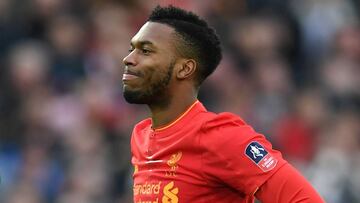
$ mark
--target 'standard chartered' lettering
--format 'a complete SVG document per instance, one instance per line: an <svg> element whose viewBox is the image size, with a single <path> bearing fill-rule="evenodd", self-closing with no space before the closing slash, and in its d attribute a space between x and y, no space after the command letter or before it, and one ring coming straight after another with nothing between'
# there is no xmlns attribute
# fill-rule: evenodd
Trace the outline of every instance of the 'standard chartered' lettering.
<svg viewBox="0 0 360 203"><path fill-rule="evenodd" d="M146 182L143 184L135 184L134 183L133 190L134 195L146 195L159 194L160 191L161 181L157 183L150 183ZM143 202L145 203L149 203L147 202ZM154 203L152 202L150 202L150 203Z"/></svg>
<svg viewBox="0 0 360 203"><path fill-rule="evenodd" d="M159 203L159 201L157 197L156 200L152 201L153 200L142 201L141 199L135 202L136 203Z"/></svg>

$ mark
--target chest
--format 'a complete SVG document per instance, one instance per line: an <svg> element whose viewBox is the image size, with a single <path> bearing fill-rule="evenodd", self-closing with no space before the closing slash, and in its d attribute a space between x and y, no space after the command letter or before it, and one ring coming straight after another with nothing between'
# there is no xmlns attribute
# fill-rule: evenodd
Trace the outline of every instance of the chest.
<svg viewBox="0 0 360 203"><path fill-rule="evenodd" d="M149 135L147 139L140 141L132 141L132 153L133 151L132 163L134 167L133 182L134 203L164 203L193 202L199 203L212 201L217 202L242 202L242 197L224 184L215 182L210 182L203 176L204 168L202 157L203 150L200 143L201 143L196 133L188 136L176 136L178 138L160 137Z"/></svg>

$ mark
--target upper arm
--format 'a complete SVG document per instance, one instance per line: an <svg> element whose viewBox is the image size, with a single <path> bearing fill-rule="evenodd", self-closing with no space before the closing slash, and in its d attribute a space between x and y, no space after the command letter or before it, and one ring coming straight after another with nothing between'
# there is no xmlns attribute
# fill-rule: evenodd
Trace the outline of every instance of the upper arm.
<svg viewBox="0 0 360 203"><path fill-rule="evenodd" d="M243 123L219 117L218 119L207 125L200 142L204 149L202 157L202 170L206 180L210 180L211 183L223 183L241 193L247 195L253 195L255 190L259 187L281 167L286 161L282 159L281 153L273 149L270 143L266 140L264 136L254 131L250 126Z"/></svg>
<svg viewBox="0 0 360 203"><path fill-rule="evenodd" d="M289 164L285 164L270 177L257 191L254 195L263 203L320 203L325 202L320 196L306 179L295 169Z"/></svg>

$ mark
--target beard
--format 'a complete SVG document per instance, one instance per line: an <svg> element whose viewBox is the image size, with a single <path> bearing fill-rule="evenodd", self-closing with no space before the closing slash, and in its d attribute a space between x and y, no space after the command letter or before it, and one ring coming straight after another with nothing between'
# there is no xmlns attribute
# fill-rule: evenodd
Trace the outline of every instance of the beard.
<svg viewBox="0 0 360 203"><path fill-rule="evenodd" d="M129 90L125 88L123 90L123 95L125 99L128 103L135 104L159 105L161 105L162 106L168 104L170 101L169 91L167 89L169 85L173 71L175 63L175 61L172 61L168 67L168 71L164 74L162 76L159 80L152 82L151 83L145 90Z"/></svg>

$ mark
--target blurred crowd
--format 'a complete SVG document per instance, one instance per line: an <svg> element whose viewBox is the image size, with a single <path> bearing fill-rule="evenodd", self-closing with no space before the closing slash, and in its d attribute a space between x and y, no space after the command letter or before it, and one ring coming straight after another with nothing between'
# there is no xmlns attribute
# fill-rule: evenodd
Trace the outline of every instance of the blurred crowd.
<svg viewBox="0 0 360 203"><path fill-rule="evenodd" d="M360 202L360 17L360 3L355 0L203 0L199 1L185 0L18 0L0 0L0 192L0 203L131 203L132 189L129 141L133 125L149 115L146 106L130 105L123 100L121 79L123 70L122 58L128 53L129 41L144 22L151 9L158 4L173 4L196 12L216 28L223 44L224 58L217 70L204 84L200 93L200 100L211 110L217 112L228 111L238 114L273 143L274 148L281 150L285 158L307 177L328 203L351 203Z"/></svg>

